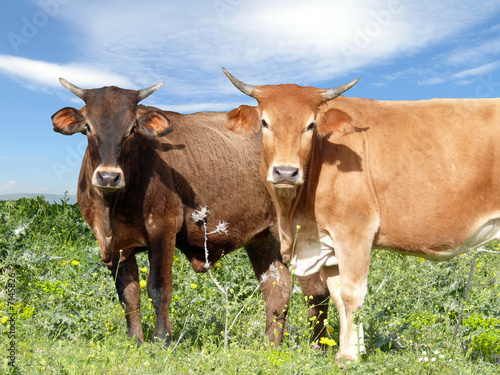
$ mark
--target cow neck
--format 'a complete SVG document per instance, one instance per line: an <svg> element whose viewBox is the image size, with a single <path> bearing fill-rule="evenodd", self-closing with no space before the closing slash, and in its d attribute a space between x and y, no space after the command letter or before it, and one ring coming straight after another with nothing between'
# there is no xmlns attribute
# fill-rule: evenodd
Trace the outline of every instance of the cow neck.
<svg viewBox="0 0 500 375"><path fill-rule="evenodd" d="M315 135L312 143L311 154L308 160L304 185L306 190L301 197L301 201L302 209L309 210L310 208L314 209L315 203L315 194L319 179L320 174L324 161L324 142L328 142L326 138L316 135Z"/></svg>
<svg viewBox="0 0 500 375"><path fill-rule="evenodd" d="M117 213L116 211L117 207L121 207L135 203L126 201L132 196L138 199L141 193L138 189L147 182L143 175L147 173L147 164L142 161L147 160L152 163L152 157L149 152L149 146L152 142L144 142L138 135L130 146L130 150L127 156L127 160L121 166L124 174L125 182L125 187L112 193L105 193L96 188L92 187L95 194L99 201L99 204L103 209L102 213L106 223L105 228L111 236L112 225L113 219ZM139 181L141 182L141 186L135 184Z"/></svg>
<svg viewBox="0 0 500 375"><path fill-rule="evenodd" d="M140 155L138 151L140 147L137 138L131 146L127 161L122 167L126 183L124 188L112 193L106 193L97 188L92 185L92 176L95 169L87 156L85 163L86 165L84 178L86 182L86 197L91 201L93 206L90 219L92 223L92 227L99 243L101 250L102 260L110 263L105 263L110 267L124 261L127 254L123 254L120 262L118 253L113 249L115 240L113 228L115 220L119 220L117 209L127 204L123 202L124 198L131 195L127 193L134 187L134 182L140 180L135 174L144 172L139 165L130 165L130 163L136 164L140 164L142 158L148 159L147 155Z"/></svg>
<svg viewBox="0 0 500 375"><path fill-rule="evenodd" d="M314 211L315 199L315 193L322 164L321 158L322 148L321 143L325 140L317 136L313 141L310 158L306 164L305 179L305 183L288 192L283 189L275 189L276 193L276 199L278 202L278 224L280 232L281 250L282 255L285 261L290 262L294 249L295 237L300 235L300 229L292 224L300 225L300 222L295 221L297 207L302 212Z"/></svg>
<svg viewBox="0 0 500 375"><path fill-rule="evenodd" d="M267 183L268 189L269 190L276 209L278 226L279 230L281 249L281 254L284 261L289 263L291 260L295 238L298 229L293 227L294 215L296 209L300 202L307 184L307 178L306 180L306 184L297 186L291 189L284 189L276 188L273 184ZM263 159L261 165L262 165L261 175L266 176L268 167Z"/></svg>
<svg viewBox="0 0 500 375"><path fill-rule="evenodd" d="M88 194L94 203L93 216L92 220L94 232L98 240L103 258L108 260L114 263L116 260L112 253L113 229L113 217L116 206L123 192L119 191L112 194L107 194L101 191L92 185L92 173L87 173L86 179L87 177Z"/></svg>

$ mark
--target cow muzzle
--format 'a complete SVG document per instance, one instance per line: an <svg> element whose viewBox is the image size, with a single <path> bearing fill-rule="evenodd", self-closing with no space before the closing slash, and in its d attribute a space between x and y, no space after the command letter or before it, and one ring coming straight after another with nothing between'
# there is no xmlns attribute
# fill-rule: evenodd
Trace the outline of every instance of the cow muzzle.
<svg viewBox="0 0 500 375"><path fill-rule="evenodd" d="M272 183L275 187L280 188L293 188L297 185L303 184L303 179L301 178L301 174L299 168L291 166L276 166L272 168L272 172L270 178L267 180Z"/></svg>
<svg viewBox="0 0 500 375"><path fill-rule="evenodd" d="M105 192L113 192L117 190L121 189L125 187L125 180L123 172L120 168L106 168L98 167L93 174L92 185Z"/></svg>

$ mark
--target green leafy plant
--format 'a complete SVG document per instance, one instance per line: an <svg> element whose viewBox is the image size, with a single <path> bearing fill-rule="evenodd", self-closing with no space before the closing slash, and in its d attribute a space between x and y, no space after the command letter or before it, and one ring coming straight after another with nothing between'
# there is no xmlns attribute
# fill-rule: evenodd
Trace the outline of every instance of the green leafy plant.
<svg viewBox="0 0 500 375"><path fill-rule="evenodd" d="M226 297L217 287L208 274L196 274L180 250L175 252L173 262L173 288L170 315L174 338L173 346L165 350L160 344L149 342L137 349L134 342L127 338L125 320L109 270L100 264L100 253L93 233L81 217L78 206L64 200L58 204L51 204L41 197L11 201L0 201L0 352L7 353L9 325L9 314L6 286L11 270L15 273L16 369L9 367L5 356L0 357L0 373L59 374L103 373L126 374L211 374L241 373L250 374L303 374L346 373L335 365L333 356L338 348L339 321L336 310L330 302L327 326L328 338L321 347L309 344L311 334L305 298L295 284L283 342L279 348L268 348L264 345L265 307L245 251L234 251L214 265L211 272L228 295L231 326L224 351L227 306ZM498 374L500 325L500 255L488 252L474 251L443 263L436 263L375 249L372 254L367 298L358 316L364 324L367 353L360 362L347 366L348 374L427 373L452 374ZM138 258L141 289L141 311L145 336L150 339L154 331L155 317L145 286L149 266L146 254L139 254ZM500 251L498 242L492 242L483 249L493 252ZM453 335L458 324L458 335Z"/></svg>

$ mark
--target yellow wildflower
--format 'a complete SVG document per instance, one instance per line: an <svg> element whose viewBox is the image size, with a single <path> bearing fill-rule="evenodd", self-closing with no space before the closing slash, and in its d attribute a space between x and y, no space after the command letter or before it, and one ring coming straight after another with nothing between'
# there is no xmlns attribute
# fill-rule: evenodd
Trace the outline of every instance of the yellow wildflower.
<svg viewBox="0 0 500 375"><path fill-rule="evenodd" d="M333 346L337 345L336 341L332 339L330 339L326 337L321 337L319 342L322 344L325 344L329 346Z"/></svg>
<svg viewBox="0 0 500 375"><path fill-rule="evenodd" d="M79 265L81 263L79 261L75 260L74 259L71 263L75 266Z"/></svg>
<svg viewBox="0 0 500 375"><path fill-rule="evenodd" d="M61 262L63 263L60 265L65 266L68 264L66 262Z"/></svg>
<svg viewBox="0 0 500 375"><path fill-rule="evenodd" d="M197 288L197 284L195 283L191 283L190 286L192 289L196 289Z"/></svg>
<svg viewBox="0 0 500 375"><path fill-rule="evenodd" d="M140 283L140 287L143 288L147 286L147 281L145 280L141 280Z"/></svg>

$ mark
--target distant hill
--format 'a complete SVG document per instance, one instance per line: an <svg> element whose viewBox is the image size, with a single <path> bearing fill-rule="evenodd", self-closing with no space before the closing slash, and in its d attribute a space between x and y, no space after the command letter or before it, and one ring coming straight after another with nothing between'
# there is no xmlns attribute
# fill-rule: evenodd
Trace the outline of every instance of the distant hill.
<svg viewBox="0 0 500 375"><path fill-rule="evenodd" d="M10 200L8 199L16 200L22 198L30 198L40 196L44 196L45 200L51 203L61 203L61 200L66 196L62 195L53 194L31 193L17 193L13 194L0 194L0 200ZM77 203L77 199L76 195L67 195L66 198L69 199L68 203L72 204Z"/></svg>

